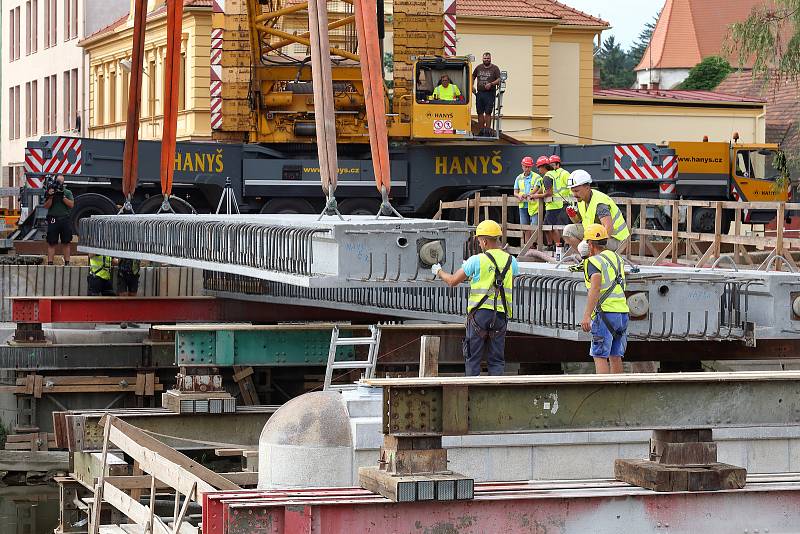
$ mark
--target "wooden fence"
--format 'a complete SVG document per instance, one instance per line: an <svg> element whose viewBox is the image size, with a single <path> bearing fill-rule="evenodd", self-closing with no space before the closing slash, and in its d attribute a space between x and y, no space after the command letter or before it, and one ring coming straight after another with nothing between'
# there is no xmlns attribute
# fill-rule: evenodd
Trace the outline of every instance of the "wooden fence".
<svg viewBox="0 0 800 534"><path fill-rule="evenodd" d="M673 200L630 198L614 198L623 213L632 233L622 252L633 262L659 264L670 263L700 267L715 265L725 258L736 265L765 270L788 268L792 272L800 271L791 251L800 251L800 237L797 230L788 230L785 223L787 213L800 212L800 203ZM447 211L460 209L459 219L473 224L496 216L503 230L502 238L511 253L524 254L535 244L542 248L544 230L563 230L564 226L544 225L540 216L537 226L510 223L509 210L518 210L518 199L508 195L485 197L478 194L472 199L442 203L434 219L448 219ZM679 217L672 217L671 230L648 228L647 207L670 208L672 213L678 213L680 209L686 208L686 221L692 221L693 211L699 209L714 210L714 233L703 233L690 230L691 224L681 225ZM747 210L762 210L774 212L775 229L755 232L753 226L744 222ZM523 243L523 231L532 232L532 236ZM730 232L724 233L724 228L731 215ZM540 199L540 213L544 213L544 207ZM514 239L519 239L519 246L514 246Z"/></svg>

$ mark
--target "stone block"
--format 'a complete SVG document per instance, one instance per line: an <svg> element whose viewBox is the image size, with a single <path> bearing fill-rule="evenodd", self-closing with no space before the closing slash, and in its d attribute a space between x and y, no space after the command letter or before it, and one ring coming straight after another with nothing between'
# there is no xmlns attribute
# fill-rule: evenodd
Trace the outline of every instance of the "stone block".
<svg viewBox="0 0 800 534"><path fill-rule="evenodd" d="M487 479L493 481L510 481L529 480L533 478L533 448L528 446L518 446L516 447L510 447L490 448L488 452L488 460L486 470ZM463 470L458 471L469 476L471 472Z"/></svg>
<svg viewBox="0 0 800 534"><path fill-rule="evenodd" d="M448 449L448 469L465 475L471 477L477 482L491 480L489 476L489 459L490 447L481 447L479 448L462 448Z"/></svg>
<svg viewBox="0 0 800 534"><path fill-rule="evenodd" d="M619 446L615 444L608 444L604 445L594 445L540 446L533 449L533 458L532 479L576 479L599 478L612 478L614 474L614 462L619 456Z"/></svg>

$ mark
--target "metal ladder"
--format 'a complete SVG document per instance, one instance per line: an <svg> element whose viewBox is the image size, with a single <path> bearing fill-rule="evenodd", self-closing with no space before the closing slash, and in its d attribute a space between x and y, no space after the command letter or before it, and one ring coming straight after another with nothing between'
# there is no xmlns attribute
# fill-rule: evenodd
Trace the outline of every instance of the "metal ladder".
<svg viewBox="0 0 800 534"><path fill-rule="evenodd" d="M371 333L370 337L359 337L339 338L339 326L333 327L324 384L324 390L331 390L338 391L355 388L356 384L336 385L332 384L334 370L341 369L361 369L365 370L363 378L374 378L375 374L377 357L381 334L380 328L376 325L370 325L369 329ZM367 360L342 361L336 361L337 348L341 346L355 346L358 345L369 345Z"/></svg>

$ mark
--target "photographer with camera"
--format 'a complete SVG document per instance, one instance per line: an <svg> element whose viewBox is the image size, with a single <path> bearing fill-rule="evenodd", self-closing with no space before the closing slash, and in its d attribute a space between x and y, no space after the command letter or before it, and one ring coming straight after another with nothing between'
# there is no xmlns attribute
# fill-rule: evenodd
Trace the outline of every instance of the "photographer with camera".
<svg viewBox="0 0 800 534"><path fill-rule="evenodd" d="M70 264L70 249L69 245L72 239L72 230L70 216L70 212L74 205L73 193L65 187L63 175L58 175L54 178L49 178L45 184L46 196L43 206L47 209L47 230L46 239L48 246L47 257L49 266L53 264L56 246L60 240L65 266Z"/></svg>

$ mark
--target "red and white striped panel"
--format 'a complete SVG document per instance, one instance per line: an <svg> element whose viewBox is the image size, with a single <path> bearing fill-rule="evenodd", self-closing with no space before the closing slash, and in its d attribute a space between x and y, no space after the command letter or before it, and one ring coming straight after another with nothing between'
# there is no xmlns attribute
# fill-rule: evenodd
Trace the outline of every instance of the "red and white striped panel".
<svg viewBox="0 0 800 534"><path fill-rule="evenodd" d="M660 166L653 163L651 154L645 145L637 144L629 145L615 145L614 156L615 161L614 170L616 180L673 180L677 177L678 171L677 157L673 156L665 156Z"/></svg>
<svg viewBox="0 0 800 534"><path fill-rule="evenodd" d="M665 156L662 160L662 164L660 168L662 180L668 180L668 182L662 182L660 185L660 192L663 194L674 194L676 190L676 186L674 182L678 175L678 165L676 156Z"/></svg>
<svg viewBox="0 0 800 534"><path fill-rule="evenodd" d="M444 56L456 56L456 0L444 0L443 21L444 30L443 34L444 38Z"/></svg>
<svg viewBox="0 0 800 534"><path fill-rule="evenodd" d="M213 0L212 5L212 12L215 13L224 13L225 11L225 0Z"/></svg>
<svg viewBox="0 0 800 534"><path fill-rule="evenodd" d="M80 174L82 169L82 154L81 139L69 137L59 137L53 145L50 159L45 162L43 168L44 172L48 174L69 174L71 175Z"/></svg>
<svg viewBox="0 0 800 534"><path fill-rule="evenodd" d="M211 32L211 55L210 59L211 65L210 96L210 120L212 129L220 129L222 126L222 63L223 41L223 29L219 28L214 28Z"/></svg>
<svg viewBox="0 0 800 534"><path fill-rule="evenodd" d="M24 167L26 175L26 182L29 188L42 188L44 181L43 177L37 176L32 176L31 173L42 173L43 171L44 162L43 149L33 148L32 149L26 148L25 151L25 162Z"/></svg>

